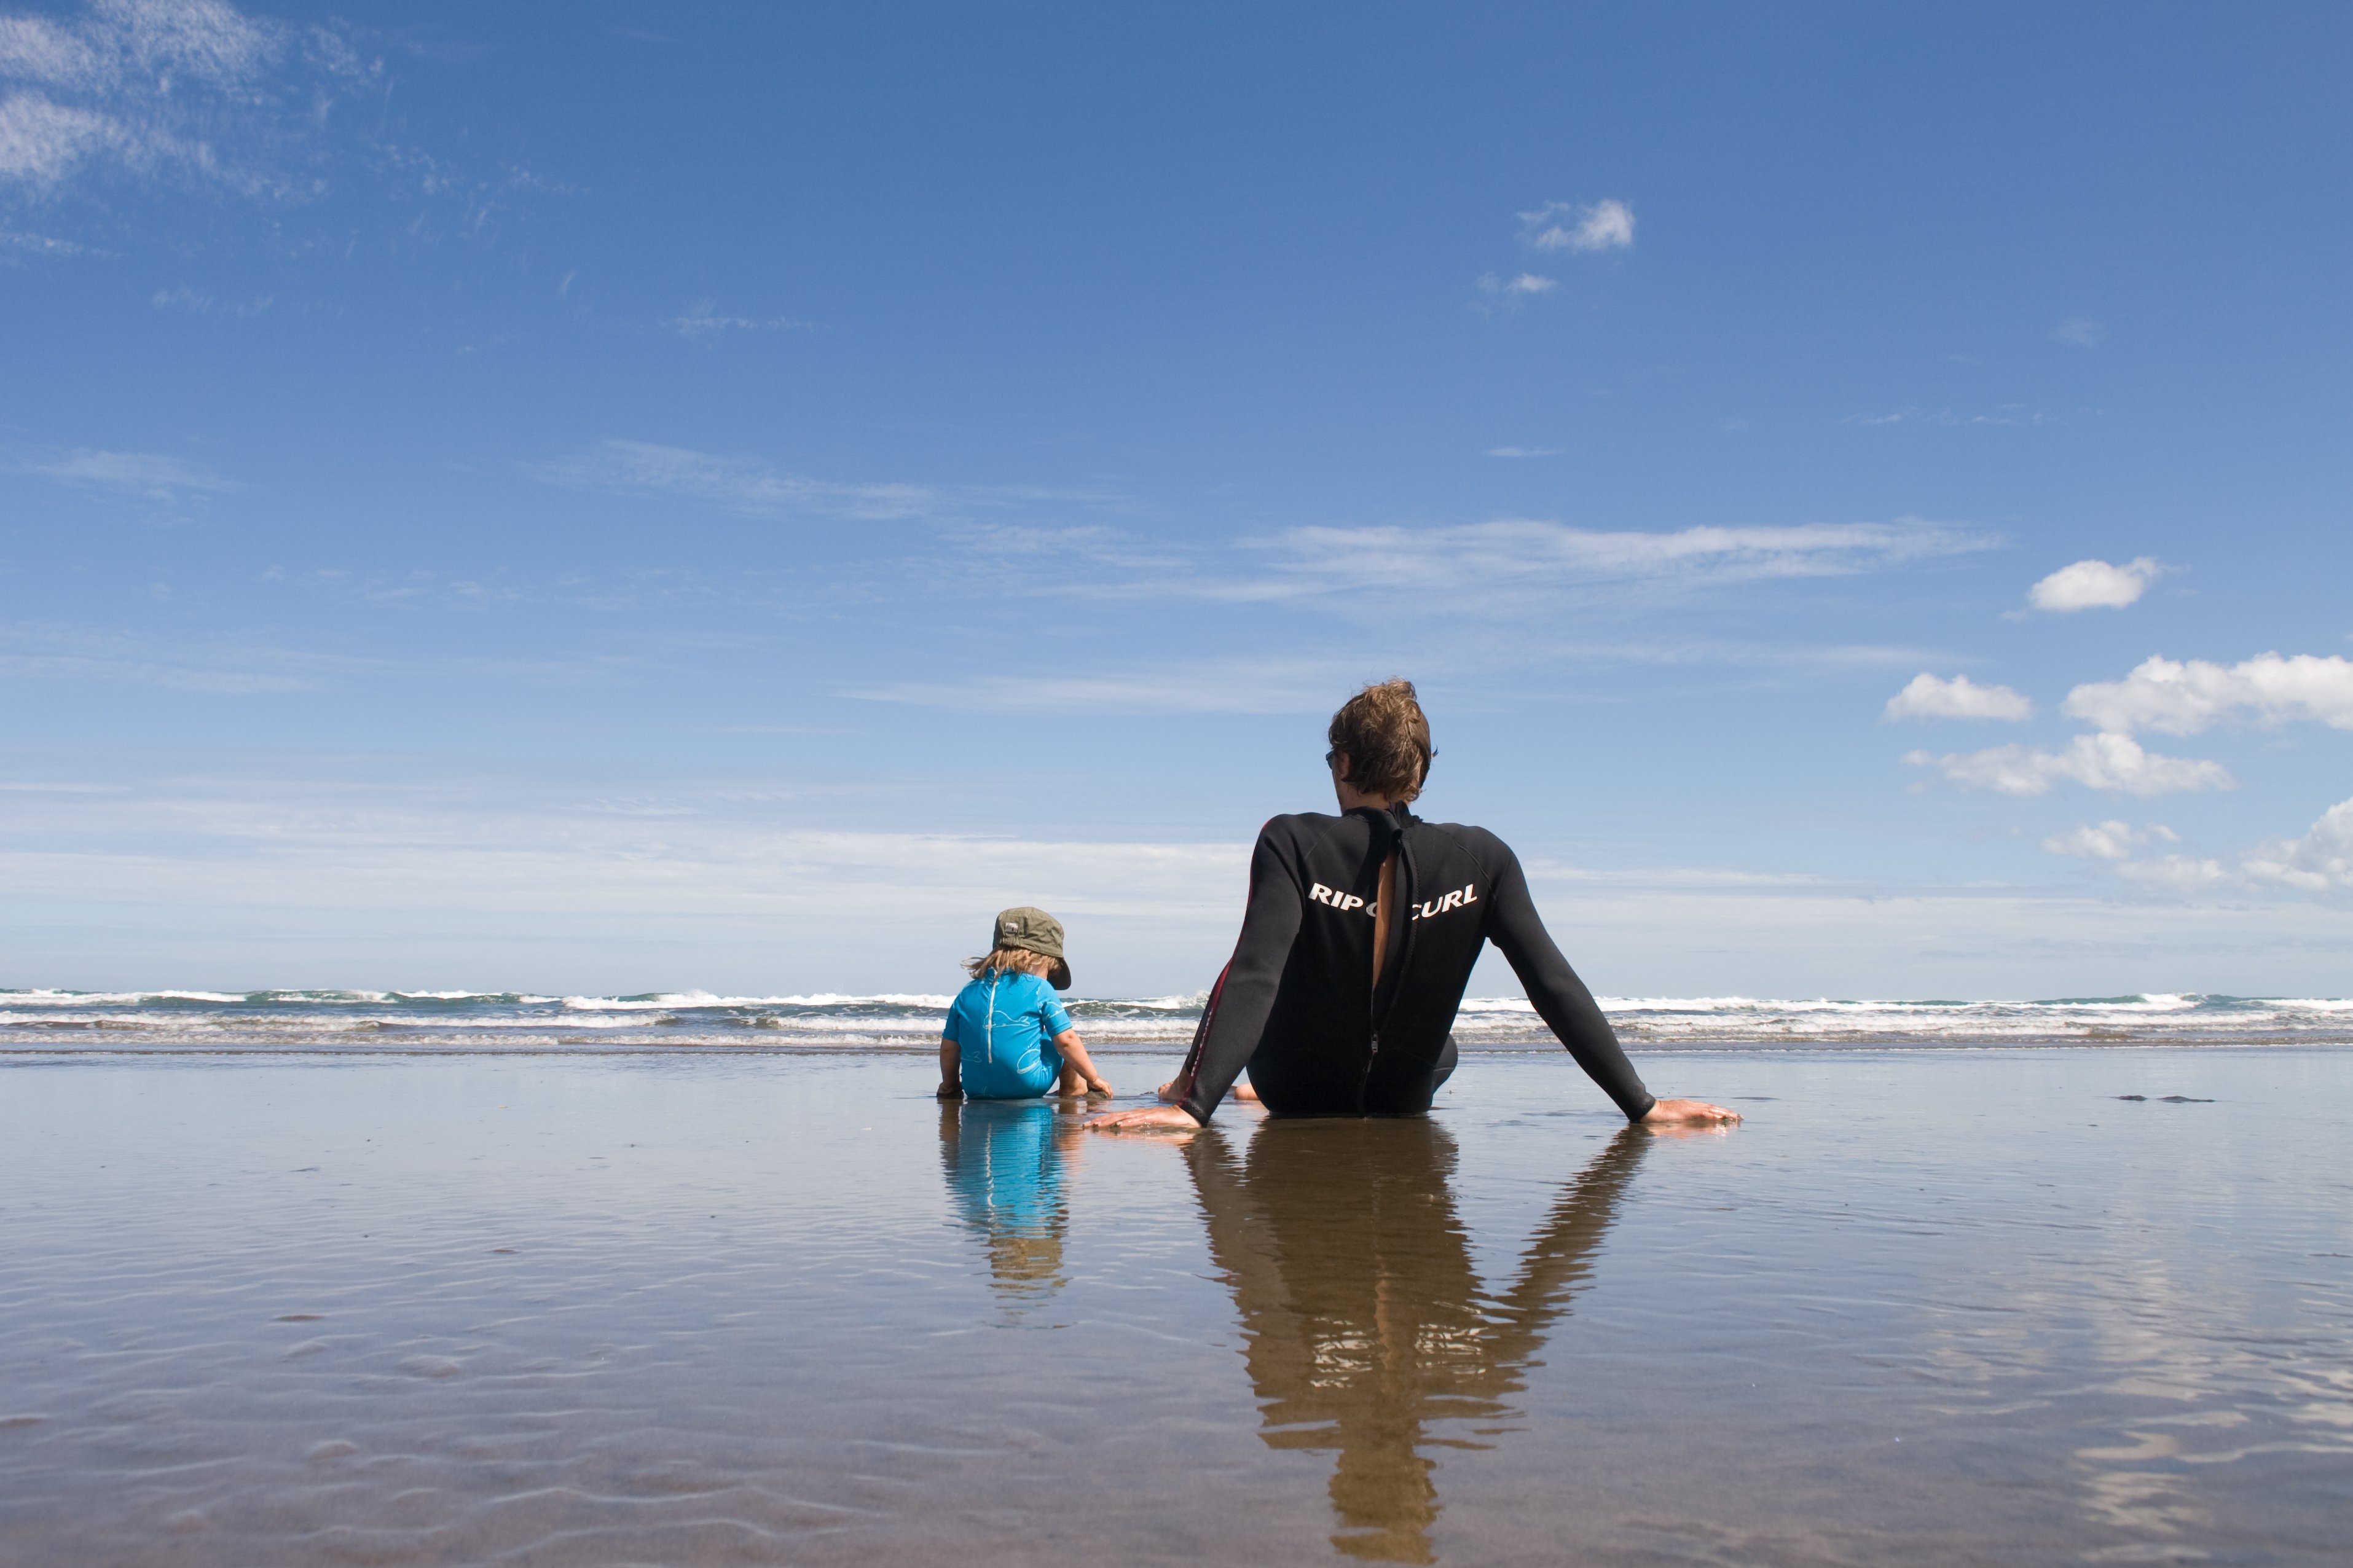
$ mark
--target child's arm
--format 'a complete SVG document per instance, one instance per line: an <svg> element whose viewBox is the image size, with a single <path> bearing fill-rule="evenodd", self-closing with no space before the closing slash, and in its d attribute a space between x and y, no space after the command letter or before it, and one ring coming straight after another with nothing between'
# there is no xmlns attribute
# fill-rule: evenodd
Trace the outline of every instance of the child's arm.
<svg viewBox="0 0 2353 1568"><path fill-rule="evenodd" d="M944 1100L960 1099L962 1094L960 1084L960 1048L956 1041L944 1037L940 1044L939 1052L941 1083L935 1097Z"/></svg>
<svg viewBox="0 0 2353 1568"><path fill-rule="evenodd" d="M1053 1044L1070 1065L1076 1069L1091 1091L1110 1096L1113 1091L1110 1085L1100 1076L1084 1047L1082 1038L1075 1029L1067 1029L1054 1037Z"/></svg>

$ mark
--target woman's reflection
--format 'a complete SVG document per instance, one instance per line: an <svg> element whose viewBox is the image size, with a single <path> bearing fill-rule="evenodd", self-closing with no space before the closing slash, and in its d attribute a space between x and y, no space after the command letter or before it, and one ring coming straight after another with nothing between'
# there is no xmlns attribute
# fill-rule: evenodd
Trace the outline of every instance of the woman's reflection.
<svg viewBox="0 0 2353 1568"><path fill-rule="evenodd" d="M1242 1160L1214 1129L1191 1138L1186 1150L1207 1220L1210 1250L1236 1295L1267 1444L1275 1447L1339 1452L1329 1492L1342 1525L1332 1543L1348 1556L1391 1562L1433 1562L1428 1531L1440 1510L1427 1449L1485 1445L1426 1434L1427 1422L1510 1416L1503 1397L1523 1389L1522 1373L1593 1265L1591 1260L1650 1135L1629 1127L1567 1184L1524 1254L1514 1283L1498 1296L1482 1289L1450 1188L1456 1147L1443 1126L1425 1119L1268 1121L1253 1132Z"/></svg>
<svg viewBox="0 0 2353 1568"><path fill-rule="evenodd" d="M1075 1161L1080 1134L1073 1117L1058 1117L1052 1105L1042 1101L965 1101L942 1106L940 1127L943 1161L949 1191L960 1218L982 1237L987 1251L992 1285L1018 1301L1042 1300L1061 1288L1064 1247L1069 1225L1067 1166Z"/></svg>

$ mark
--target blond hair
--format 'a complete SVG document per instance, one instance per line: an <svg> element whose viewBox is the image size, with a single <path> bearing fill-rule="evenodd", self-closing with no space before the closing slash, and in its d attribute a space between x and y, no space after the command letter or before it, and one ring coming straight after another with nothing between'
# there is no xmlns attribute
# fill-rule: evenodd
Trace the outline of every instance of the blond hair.
<svg viewBox="0 0 2353 1568"><path fill-rule="evenodd" d="M1342 756L1346 760L1345 781L1361 793L1386 796L1393 801L1410 802L1419 796L1434 753L1429 724L1410 680L1396 679L1363 688L1335 713L1327 732L1335 767Z"/></svg>
<svg viewBox="0 0 2353 1568"><path fill-rule="evenodd" d="M964 965L968 974L976 979L993 971L1007 971L1046 978L1050 976L1055 961L1046 955L1020 948L998 947L983 956L965 960Z"/></svg>

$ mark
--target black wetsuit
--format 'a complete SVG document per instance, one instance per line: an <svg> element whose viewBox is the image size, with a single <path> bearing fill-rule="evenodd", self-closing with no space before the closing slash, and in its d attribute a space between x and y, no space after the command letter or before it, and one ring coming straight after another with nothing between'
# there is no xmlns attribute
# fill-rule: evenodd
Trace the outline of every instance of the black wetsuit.
<svg viewBox="0 0 2353 1568"><path fill-rule="evenodd" d="M1630 1119L1639 1119L1654 1104L1595 1002L1542 927L1515 855L1482 827L1425 822L1399 807L1277 816L1263 827L1253 855L1248 906L1237 951L1213 992L1179 1081L1183 1106L1205 1122L1243 1069L1271 1112L1292 1115L1416 1114L1426 1110L1455 1059L1450 1030L1482 942L1493 941L1510 963L1538 1014ZM1377 989L1371 966L1381 866L1395 849L1397 908Z"/></svg>

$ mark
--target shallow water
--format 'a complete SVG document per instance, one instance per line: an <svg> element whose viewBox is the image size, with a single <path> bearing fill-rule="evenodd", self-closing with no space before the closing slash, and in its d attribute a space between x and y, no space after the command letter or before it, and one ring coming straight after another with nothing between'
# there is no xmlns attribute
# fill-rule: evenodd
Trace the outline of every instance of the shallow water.
<svg viewBox="0 0 2353 1568"><path fill-rule="evenodd" d="M15 1058L0 1074L0 1552L10 1564L984 1563L1070 1559L1444 1562L2338 1561L2353 1500L2353 1163L2343 1149L2353 1051L2282 1048L1643 1053L1652 1086L1736 1100L1751 1120L1729 1134L1630 1134L1563 1058L1472 1054L1429 1121L1267 1123L1239 1114L1191 1142L1081 1135L1043 1105L938 1108L925 1064L902 1056ZM1166 1063L1127 1055L1104 1064L1131 1090Z"/></svg>

